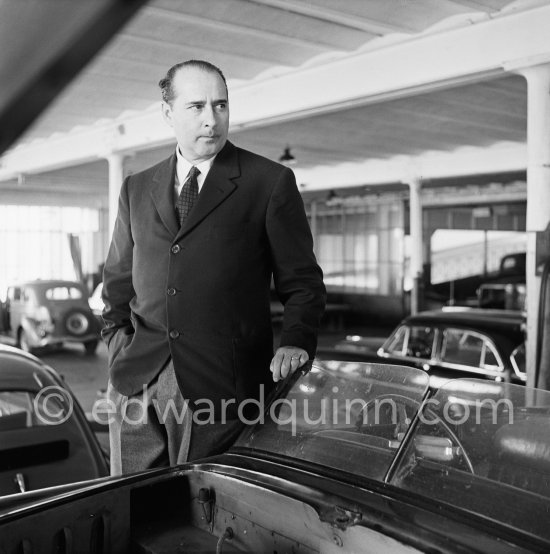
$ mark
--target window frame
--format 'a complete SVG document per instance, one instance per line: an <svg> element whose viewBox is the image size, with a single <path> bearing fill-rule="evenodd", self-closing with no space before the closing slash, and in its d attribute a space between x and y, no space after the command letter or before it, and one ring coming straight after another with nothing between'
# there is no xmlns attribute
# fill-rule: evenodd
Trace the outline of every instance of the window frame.
<svg viewBox="0 0 550 554"><path fill-rule="evenodd" d="M414 324L406 323L401 325L393 332L385 343L379 350L379 354L383 357L397 357L413 361L425 363L433 363L433 361L437 359L437 353L439 340L439 329L436 325L422 324ZM411 356L406 354L410 340L413 328L430 328L433 332L433 337L431 345L431 353L430 357ZM389 350L388 346L393 342L403 328L405 331L405 338L403 341L403 346L400 352L392 350Z"/></svg>
<svg viewBox="0 0 550 554"><path fill-rule="evenodd" d="M481 332L469 328L454 326L449 326L440 330L441 332L441 340L438 346L437 359L439 365L446 368L456 369L462 371L466 371L486 376L497 377L503 377L506 369L501 355L493 340L487 335ZM487 346L491 349L498 365L496 369L492 369L489 367L485 367L473 366L456 362L448 361L444 360L442 356L444 340L448 331L457 331L461 333L467 333L472 336L481 339L483 343L479 361L481 366L481 361L485 359Z"/></svg>

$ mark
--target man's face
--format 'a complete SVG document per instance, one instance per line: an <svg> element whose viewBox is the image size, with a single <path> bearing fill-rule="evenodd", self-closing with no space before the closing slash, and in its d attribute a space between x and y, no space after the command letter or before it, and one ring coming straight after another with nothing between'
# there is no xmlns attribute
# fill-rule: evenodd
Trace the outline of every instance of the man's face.
<svg viewBox="0 0 550 554"><path fill-rule="evenodd" d="M179 70L174 77L173 86L175 96L171 106L162 102L162 112L165 120L174 130L182 155L188 161L195 164L212 157L221 150L227 139L229 120L229 109L226 88L222 79L217 73L209 72L193 67L186 67Z"/></svg>

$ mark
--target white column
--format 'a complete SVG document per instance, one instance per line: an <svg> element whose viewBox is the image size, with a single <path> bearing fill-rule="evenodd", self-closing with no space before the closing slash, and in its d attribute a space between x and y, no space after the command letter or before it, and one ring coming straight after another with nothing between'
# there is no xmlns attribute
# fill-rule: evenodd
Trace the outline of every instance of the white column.
<svg viewBox="0 0 550 554"><path fill-rule="evenodd" d="M109 231L108 238L110 242L116 219L118 208L118 201L121 187L124 176L124 154L112 153L107 156L109 168L109 203L108 207L109 213Z"/></svg>
<svg viewBox="0 0 550 554"><path fill-rule="evenodd" d="M421 190L421 180L417 177L406 180L410 190L410 223L411 251L410 268L412 281L411 300L411 314L417 313L421 307L420 305L423 281L423 238L422 215Z"/></svg>
<svg viewBox="0 0 550 554"><path fill-rule="evenodd" d="M528 386L534 386L537 344L537 332L540 289L540 277L537 273L537 232L545 231L550 221L550 64L543 64L518 71L527 78L528 90L527 138L527 214L526 218L527 244L526 282L527 292L527 340L526 358Z"/></svg>
<svg viewBox="0 0 550 554"><path fill-rule="evenodd" d="M390 280L391 278L390 263L392 253L391 248L390 208L390 205L385 203L378 204L377 218L378 238L379 242L378 253L378 263L379 294L388 295L391 293L391 285Z"/></svg>

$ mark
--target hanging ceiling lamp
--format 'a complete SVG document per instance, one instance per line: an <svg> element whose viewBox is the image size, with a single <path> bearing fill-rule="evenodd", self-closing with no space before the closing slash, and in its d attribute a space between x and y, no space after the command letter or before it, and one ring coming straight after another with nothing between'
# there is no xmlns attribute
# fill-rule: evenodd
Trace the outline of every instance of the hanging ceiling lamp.
<svg viewBox="0 0 550 554"><path fill-rule="evenodd" d="M289 145L285 147L283 153L279 158L279 162L284 163L282 164L288 165L296 163L296 159L292 154Z"/></svg>

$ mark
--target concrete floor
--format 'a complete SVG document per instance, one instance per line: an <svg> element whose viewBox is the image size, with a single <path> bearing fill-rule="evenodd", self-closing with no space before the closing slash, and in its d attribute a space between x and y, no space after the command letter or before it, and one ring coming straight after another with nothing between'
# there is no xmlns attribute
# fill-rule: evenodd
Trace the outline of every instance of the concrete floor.
<svg viewBox="0 0 550 554"><path fill-rule="evenodd" d="M61 374L77 398L85 412L91 412L94 403L98 398L98 391L106 390L108 377L107 350L104 344L100 342L95 356L87 356L82 345L67 345L62 349L40 355L41 360Z"/></svg>

